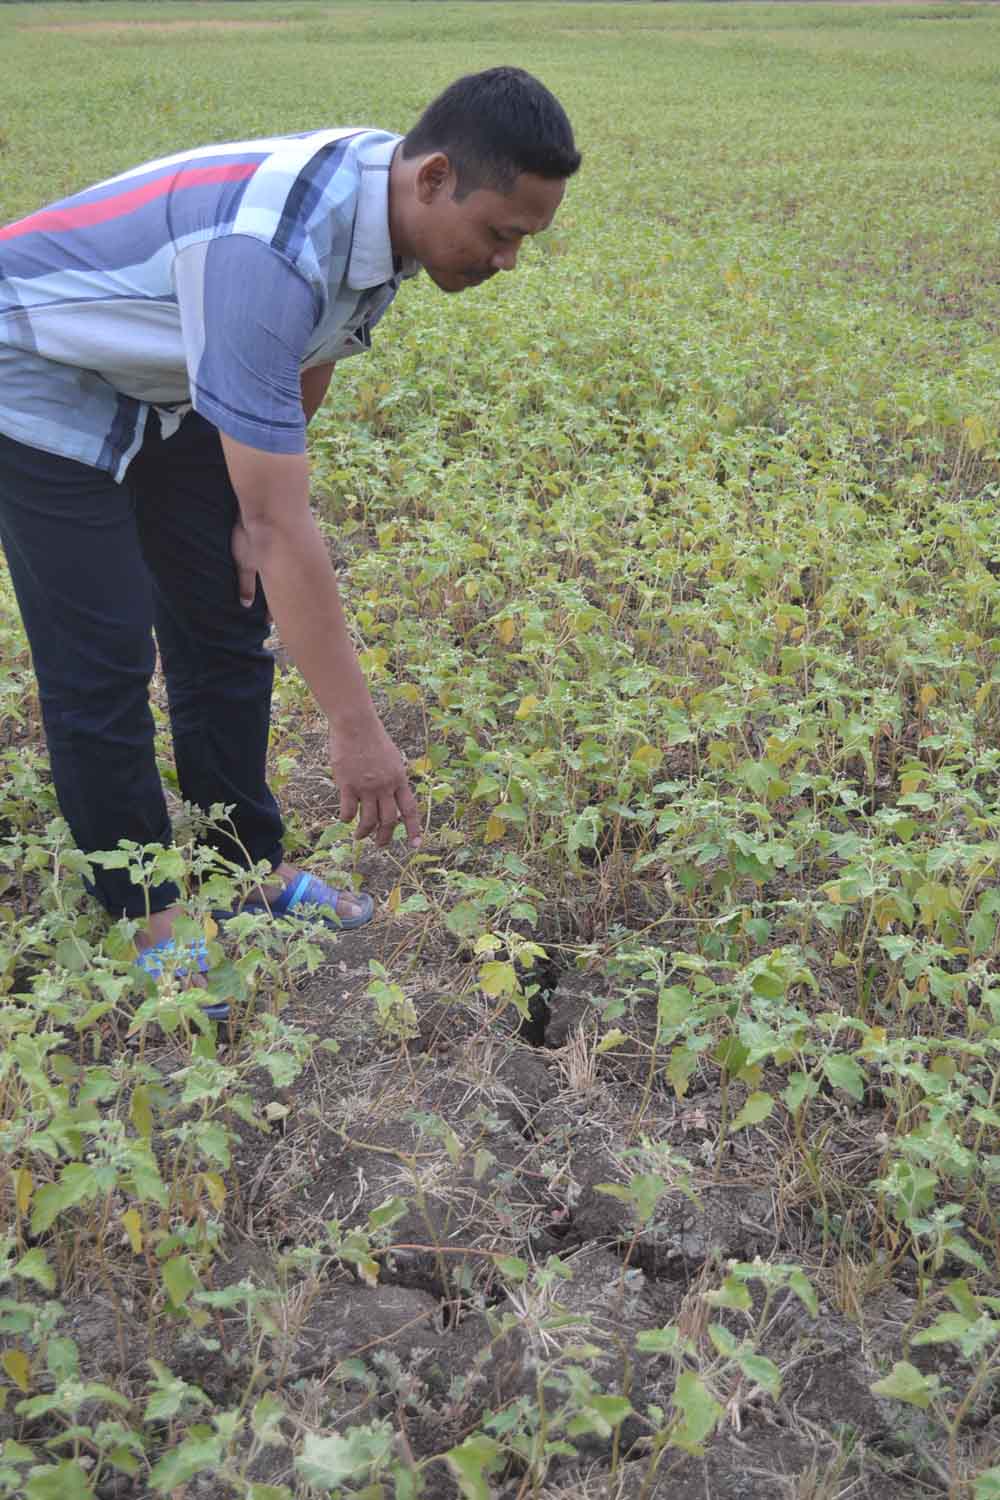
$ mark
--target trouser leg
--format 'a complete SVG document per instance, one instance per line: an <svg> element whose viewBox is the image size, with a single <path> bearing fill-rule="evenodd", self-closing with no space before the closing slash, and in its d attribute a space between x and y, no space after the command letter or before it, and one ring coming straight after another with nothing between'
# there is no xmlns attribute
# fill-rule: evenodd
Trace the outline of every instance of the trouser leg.
<svg viewBox="0 0 1000 1500"><path fill-rule="evenodd" d="M36 450L0 435L0 534L32 652L56 795L76 842L86 854L115 848L121 838L141 844L170 842L170 824L155 761L153 724L147 689L154 664L151 585L138 542L133 491L90 466ZM131 883L127 871L95 869L94 892L111 915L143 916L147 908L147 893ZM166 882L148 892L149 910L159 911L177 899L176 887Z"/></svg>
<svg viewBox="0 0 1000 1500"><path fill-rule="evenodd" d="M211 840L222 853L242 864L267 860L274 869L282 860L282 820L265 775L274 661L263 643L268 633L266 601L259 586L251 609L240 605L229 539L239 508L228 475L217 430L193 412L166 441L153 431L133 465L140 543L152 578L155 628L166 681L176 766L183 798L206 811L216 804L230 805L231 830L212 833Z"/></svg>

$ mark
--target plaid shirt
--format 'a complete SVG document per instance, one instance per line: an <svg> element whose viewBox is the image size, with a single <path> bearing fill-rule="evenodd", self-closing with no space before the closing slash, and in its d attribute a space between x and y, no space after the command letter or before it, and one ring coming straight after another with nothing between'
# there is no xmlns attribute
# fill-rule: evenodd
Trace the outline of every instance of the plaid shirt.
<svg viewBox="0 0 1000 1500"><path fill-rule="evenodd" d="M388 170L399 136L373 130L326 130L295 136L215 145L148 163L0 229L0 431L26 444L96 466L121 480L141 443L148 410L155 407L168 434L192 406L222 431L250 446L279 454L305 451L305 426L299 386L301 370L368 349L372 329L416 264L394 262L388 227Z"/></svg>

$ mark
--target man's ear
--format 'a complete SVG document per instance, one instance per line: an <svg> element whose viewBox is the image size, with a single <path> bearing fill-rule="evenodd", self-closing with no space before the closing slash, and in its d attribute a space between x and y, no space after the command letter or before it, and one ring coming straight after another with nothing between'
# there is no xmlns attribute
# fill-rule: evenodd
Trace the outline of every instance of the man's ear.
<svg viewBox="0 0 1000 1500"><path fill-rule="evenodd" d="M452 196L455 184L455 175L448 156L443 152L435 152L421 159L414 178L418 200L425 205L442 195Z"/></svg>

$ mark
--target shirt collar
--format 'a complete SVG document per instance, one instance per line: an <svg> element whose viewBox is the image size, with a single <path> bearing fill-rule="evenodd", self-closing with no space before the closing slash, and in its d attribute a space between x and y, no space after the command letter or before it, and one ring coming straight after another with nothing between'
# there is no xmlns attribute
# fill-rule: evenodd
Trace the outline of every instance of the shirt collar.
<svg viewBox="0 0 1000 1500"><path fill-rule="evenodd" d="M391 160L401 137L391 136L364 147L359 154L361 181L346 280L351 290L363 290L417 274L419 263L411 259L397 260L394 256L389 233L388 191Z"/></svg>

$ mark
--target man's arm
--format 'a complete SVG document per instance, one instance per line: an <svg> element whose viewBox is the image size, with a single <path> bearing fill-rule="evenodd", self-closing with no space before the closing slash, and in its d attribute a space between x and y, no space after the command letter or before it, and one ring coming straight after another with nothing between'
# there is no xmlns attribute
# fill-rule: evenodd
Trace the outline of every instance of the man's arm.
<svg viewBox="0 0 1000 1500"><path fill-rule="evenodd" d="M330 722L330 756L341 799L341 818L350 823L360 807L359 838L377 831L377 843L387 844L397 821L402 819L411 844L419 842L420 818L400 754L381 725L348 633L336 580L324 541L309 508L309 469L306 455L277 455L256 450L220 433L229 473L237 495L251 553L283 642Z"/></svg>
<svg viewBox="0 0 1000 1500"><path fill-rule="evenodd" d="M250 541L240 518L235 525L232 540L232 552L237 571L240 598L245 607L249 607L254 603L257 581L257 567ZM301 371L300 379L302 406L306 422L310 421L323 402L335 367L334 362Z"/></svg>
<svg viewBox="0 0 1000 1500"><path fill-rule="evenodd" d="M302 404L307 424L324 401L335 365L330 363L302 370L301 377Z"/></svg>

